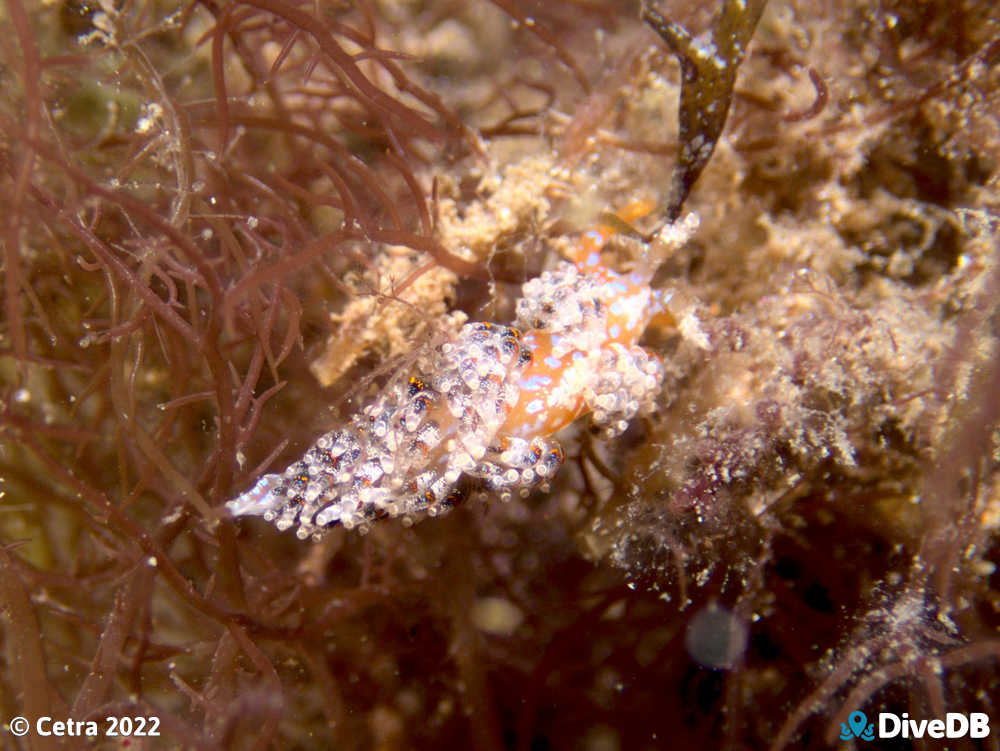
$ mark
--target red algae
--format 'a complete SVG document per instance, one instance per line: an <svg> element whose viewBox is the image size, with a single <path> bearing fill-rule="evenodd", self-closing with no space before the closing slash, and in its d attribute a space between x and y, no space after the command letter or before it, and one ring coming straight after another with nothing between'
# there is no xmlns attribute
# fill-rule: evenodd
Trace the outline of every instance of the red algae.
<svg viewBox="0 0 1000 751"><path fill-rule="evenodd" d="M782 4L612 3L605 0L307 3L272 0L194 3L6 2L0 20L9 42L0 47L0 181L8 202L0 233L4 296L0 321L0 588L9 658L0 669L6 734L30 722L25 745L58 748L64 739L35 736L35 720L158 719L150 748L657 748L667 743L725 748L828 748L858 712L932 720L949 712L997 714L1000 408L997 401L1000 208L1000 23L994 3ZM640 415L604 434L578 422L560 434L563 468L523 496L462 480L469 503L411 528L387 518L363 536L339 528L308 544L252 518L234 523L223 505L263 474L283 468L415 365L423 346L454 337L469 320L512 324L524 283L538 285L610 211L647 196L655 208L632 229L617 224L592 248L599 266L671 294L668 313L651 320L636 345L662 362L662 382ZM709 42L732 60L717 77L684 76L693 54L711 63Z"/></svg>

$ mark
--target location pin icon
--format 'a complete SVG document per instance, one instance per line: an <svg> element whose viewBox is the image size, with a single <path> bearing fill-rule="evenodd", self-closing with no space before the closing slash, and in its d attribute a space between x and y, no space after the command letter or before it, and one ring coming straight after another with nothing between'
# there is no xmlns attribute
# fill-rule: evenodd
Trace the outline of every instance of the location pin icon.
<svg viewBox="0 0 1000 751"><path fill-rule="evenodd" d="M848 723L856 738L860 738L865 729L867 723L867 719L864 713L860 711L854 711L849 716Z"/></svg>

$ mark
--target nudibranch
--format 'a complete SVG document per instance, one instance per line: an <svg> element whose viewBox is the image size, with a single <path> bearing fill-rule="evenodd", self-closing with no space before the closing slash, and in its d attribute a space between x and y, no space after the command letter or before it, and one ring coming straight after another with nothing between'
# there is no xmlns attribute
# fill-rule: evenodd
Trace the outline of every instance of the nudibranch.
<svg viewBox="0 0 1000 751"><path fill-rule="evenodd" d="M633 416L651 407L663 380L663 363L636 343L653 318L665 313L665 295L650 287L651 269L619 274L602 264L600 250L616 231L611 225L602 225L584 234L569 260L523 284L514 326L483 322L466 324L452 340L423 349L412 368L393 377L377 398L343 427L321 436L303 457L282 473L264 475L254 487L226 504L233 516L260 515L283 531L295 526L299 539L316 538L334 524L365 530L370 520L401 516L405 521L446 511L462 498L456 489L462 476L477 478L480 485L504 498L546 483L560 467L564 454L554 435L588 411L609 437L622 433ZM650 212L652 204L636 200L616 214L625 224Z"/></svg>

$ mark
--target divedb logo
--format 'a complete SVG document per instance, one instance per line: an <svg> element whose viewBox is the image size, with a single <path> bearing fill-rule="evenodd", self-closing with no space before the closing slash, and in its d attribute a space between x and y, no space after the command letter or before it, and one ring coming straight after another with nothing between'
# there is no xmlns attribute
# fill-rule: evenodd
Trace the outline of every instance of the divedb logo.
<svg viewBox="0 0 1000 751"><path fill-rule="evenodd" d="M841 723L840 739L845 741L854 739L870 741L876 738L906 738L917 739L928 738L937 739L946 738L951 739L968 737L976 739L988 737L990 733L989 716L984 713L964 713L948 712L944 719L910 719L908 714L879 713L877 723L871 723L863 712L855 711L850 714L846 723Z"/></svg>

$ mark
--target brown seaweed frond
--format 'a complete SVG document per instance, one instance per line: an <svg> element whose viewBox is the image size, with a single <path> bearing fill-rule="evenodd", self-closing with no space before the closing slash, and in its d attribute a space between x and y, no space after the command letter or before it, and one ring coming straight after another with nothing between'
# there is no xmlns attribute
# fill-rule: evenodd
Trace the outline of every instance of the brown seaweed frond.
<svg viewBox="0 0 1000 751"><path fill-rule="evenodd" d="M682 73L679 113L679 154L673 174L670 196L665 210L667 221L672 222L679 217L684 203L693 185L707 164L726 123L738 71L767 0L726 0L711 28L705 35L694 35L682 25L668 20L655 8L643 1L641 15L664 40L680 61Z"/></svg>
<svg viewBox="0 0 1000 751"><path fill-rule="evenodd" d="M736 19L734 8L662 0L646 10L702 85L678 77L636 10L608 0L400 2L7 0L0 18L0 193L8 197L0 231L4 298L0 318L0 591L7 658L0 667L0 700L14 714L100 720L109 715L159 716L163 744L195 748L638 748L675 745L823 748L848 711L996 711L999 591L997 279L1000 18L987 0L773 5L756 24L757 3ZM665 153L681 150L676 176L702 226L657 272L676 324L650 326L642 345L662 358L667 381L654 412L613 442L579 429L563 436L569 459L547 492L482 504L471 481L469 505L411 528L385 521L364 537L333 529L319 546L303 545L250 518L233 524L219 506L355 412L415 349L466 316L510 320L519 281L553 263L568 234L637 195L680 210ZM314 356L326 341L357 356L326 386L313 377ZM399 351L354 345L354 330L398 335ZM700 37L740 62L711 73ZM358 304L357 329L342 325L344 310ZM678 96L687 134L673 131ZM700 639L726 659L693 649Z"/></svg>

